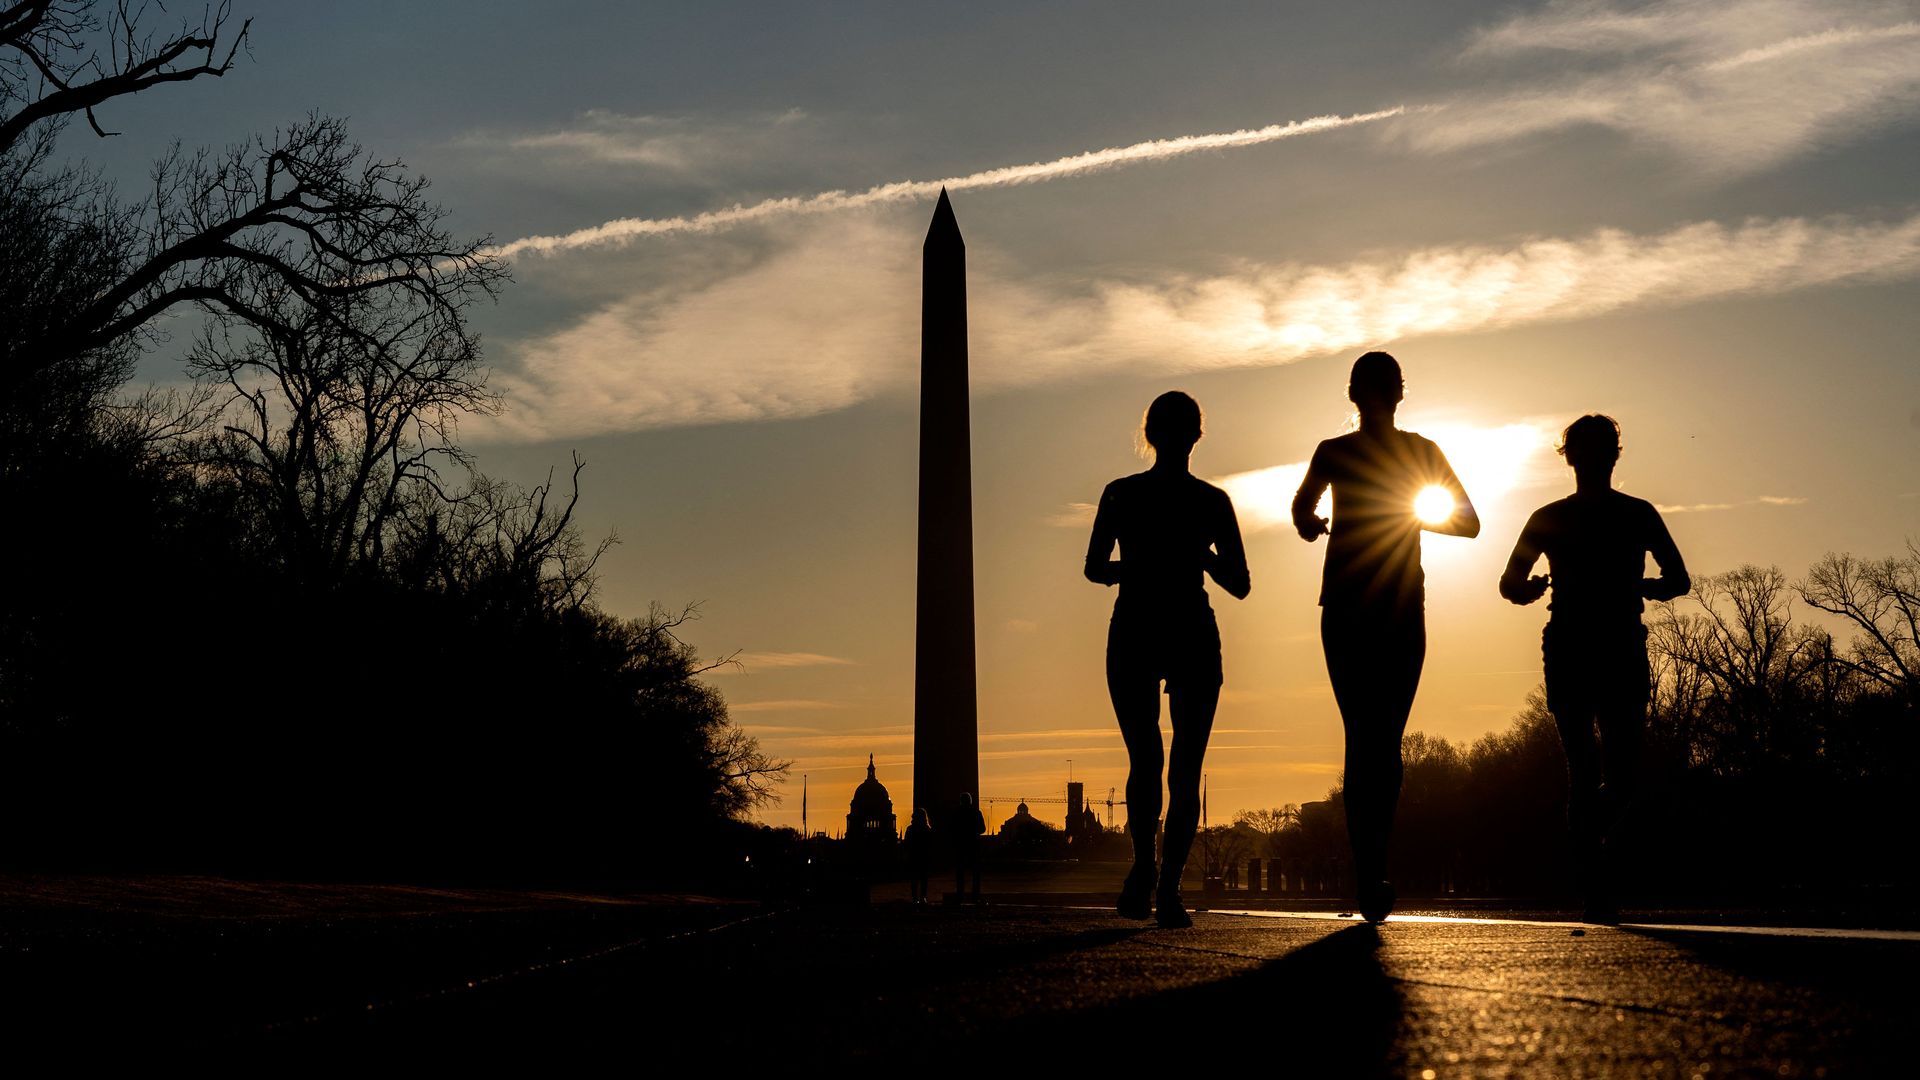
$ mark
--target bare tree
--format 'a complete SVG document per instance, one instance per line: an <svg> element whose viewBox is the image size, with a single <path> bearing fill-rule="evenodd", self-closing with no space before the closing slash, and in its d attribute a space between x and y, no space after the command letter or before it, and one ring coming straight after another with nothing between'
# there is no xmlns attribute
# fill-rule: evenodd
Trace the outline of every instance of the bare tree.
<svg viewBox="0 0 1920 1080"><path fill-rule="evenodd" d="M1809 682L1818 683L1817 669L1832 656L1830 639L1818 628L1795 623L1791 614L1792 592L1779 568L1747 565L1723 574L1696 578L1690 597L1695 612L1682 612L1674 603L1659 606L1649 639L1669 665L1678 665L1681 680L1699 678L1711 689L1700 696L1699 737L1702 763L1717 771L1742 770L1763 757L1786 755L1813 748L1799 745L1818 738L1813 720L1802 708L1809 697Z"/></svg>
<svg viewBox="0 0 1920 1080"><path fill-rule="evenodd" d="M1194 848L1200 856L1204 875L1208 877L1224 877L1227 869L1243 861L1253 849L1256 833L1250 827L1237 823L1233 825L1214 826L1196 830Z"/></svg>
<svg viewBox="0 0 1920 1080"><path fill-rule="evenodd" d="M1287 830L1297 827L1300 811L1298 804L1288 804L1283 807L1240 811L1235 817L1234 824L1246 826L1262 837L1267 855L1281 855L1281 837Z"/></svg>
<svg viewBox="0 0 1920 1080"><path fill-rule="evenodd" d="M396 160L374 158L348 139L338 119L316 116L219 154L175 149L155 165L145 201L120 208L96 185L69 181L67 191L92 195L46 209L55 228L111 221L102 245L112 269L83 302L66 307L10 349L0 387L11 390L31 377L150 330L158 315L191 304L281 334L298 333L304 323L287 318L287 299L326 311L357 295L400 294L455 321L474 297L491 294L506 272L484 238L456 242L443 228L444 211L426 197L427 184ZM148 7L122 2L101 15L102 5L70 0L20 0L0 12L0 150L24 178L48 171L51 133L68 118L83 114L103 136L94 110L108 101L170 83L226 75L247 37L247 24L229 36L229 8L223 3L168 36L148 35L139 24Z"/></svg>
<svg viewBox="0 0 1920 1080"><path fill-rule="evenodd" d="M482 239L455 240L422 179L352 143L338 119L316 116L218 153L174 148L155 165L143 200L123 203L94 175L53 162L53 142L64 123L81 115L104 137L97 109L121 97L229 72L249 33L222 2L158 35L146 29L159 5L61 0L22 0L0 8L0 252L0 300L18 314L0 335L0 461L10 474L51 435L103 432L147 441L194 433L218 416L219 438L198 440L180 457L236 485L256 509L266 544L305 582L338 582L355 566L378 566L401 529L450 520L433 502L461 500L480 508L465 524L489 529L524 562L561 567L562 591L581 599L594 552L582 552L567 515L549 516L546 486L526 494L461 475L469 463L453 437L458 417L496 408L467 318L470 305L493 294L507 272ZM228 390L223 400L113 400L163 316L185 306L211 315L210 327L189 360L191 375Z"/></svg>
<svg viewBox="0 0 1920 1080"><path fill-rule="evenodd" d="M1812 607L1847 620L1857 631L1847 654L1836 661L1884 690L1903 699L1910 708L1920 708L1920 546L1909 540L1905 555L1875 560L1828 552L1796 587L1802 600Z"/></svg>
<svg viewBox="0 0 1920 1080"><path fill-rule="evenodd" d="M340 581L353 566L379 566L398 516L425 492L444 500L487 498L496 488L456 495L440 466L469 467L470 459L454 440L460 415L493 411L498 401L486 388L477 342L464 326L457 308L422 301L407 291L300 297L273 272L253 270L247 288L251 307L270 316L257 324L227 314L214 322L190 356L188 370L203 383L223 384L228 396L218 411L223 433L191 455L243 489L272 528L271 544L303 581ZM524 544L541 532L550 547L557 539L542 519L518 539ZM505 525L505 507L490 504L492 525Z"/></svg>
<svg viewBox="0 0 1920 1080"><path fill-rule="evenodd" d="M424 478L400 490L400 504L390 521L392 534L390 565L401 581L458 593L492 609L535 608L551 615L580 610L591 597L597 560L617 541L612 535L592 544L582 539L572 520L581 492L579 478L586 465L576 454L568 478L570 488L562 499L551 472L545 482L525 490L477 475L469 487L448 497L433 480ZM657 611L649 619L668 623L666 631L696 616L697 609L690 605L671 619ZM691 672L697 675L733 661L725 657Z"/></svg>
<svg viewBox="0 0 1920 1080"><path fill-rule="evenodd" d="M183 21L174 32L158 38L138 25L150 5L119 0L110 7L87 0L18 0L0 8L0 44L12 54L0 59L0 149L5 154L38 124L81 114L100 137L114 135L102 128L94 109L114 99L167 83L226 75L247 40L250 20L222 40L230 22L230 5L224 2L204 9L198 25Z"/></svg>
<svg viewBox="0 0 1920 1080"><path fill-rule="evenodd" d="M697 743L692 749L713 782L718 812L737 817L754 808L779 800L774 786L784 782L792 762L767 756L754 737L731 722L722 696L698 677L735 661L731 656L702 662L693 647L679 637L678 630L699 617L697 604L669 610L654 604L645 619L618 621L606 631L621 644L637 716L649 724L679 729L694 737Z"/></svg>

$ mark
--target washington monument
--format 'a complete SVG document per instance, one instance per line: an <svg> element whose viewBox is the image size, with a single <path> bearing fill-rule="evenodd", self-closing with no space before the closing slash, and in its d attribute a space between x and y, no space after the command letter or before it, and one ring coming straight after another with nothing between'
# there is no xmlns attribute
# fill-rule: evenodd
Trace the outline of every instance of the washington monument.
<svg viewBox="0 0 1920 1080"><path fill-rule="evenodd" d="M920 423L913 802L928 810L937 829L963 793L979 795L974 618L965 247L946 191L942 189L923 248L923 311Z"/></svg>

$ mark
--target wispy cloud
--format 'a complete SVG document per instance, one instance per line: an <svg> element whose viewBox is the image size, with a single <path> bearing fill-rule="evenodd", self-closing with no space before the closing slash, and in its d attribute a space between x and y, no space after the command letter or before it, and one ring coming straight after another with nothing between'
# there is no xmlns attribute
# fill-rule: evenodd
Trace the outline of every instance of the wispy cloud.
<svg viewBox="0 0 1920 1080"><path fill-rule="evenodd" d="M1789 38L1747 50L1729 58L1706 64L1706 71L1724 71L1753 64L1764 63L1804 53L1833 49L1866 43L1900 40L1920 36L1920 23L1904 22L1893 25L1867 28L1859 27L1827 30Z"/></svg>
<svg viewBox="0 0 1920 1080"><path fill-rule="evenodd" d="M1214 480L1231 498L1243 532L1254 533L1282 525L1291 526L1291 502L1305 476L1307 462L1297 462L1227 475ZM1322 517L1328 512L1324 505L1319 508Z"/></svg>
<svg viewBox="0 0 1920 1080"><path fill-rule="evenodd" d="M1899 20L1902 5L1856 0L1659 0L1624 4L1615 0L1551 0L1530 11L1517 13L1475 34L1467 49L1468 55L1548 50L1580 54L1615 54L1650 50L1703 58L1741 48L1832 32L1835 22Z"/></svg>
<svg viewBox="0 0 1920 1080"><path fill-rule="evenodd" d="M768 198L689 215L620 218L560 234L522 237L493 249L507 258L619 245L653 235L712 232L757 222L929 198L943 186L954 192L1038 183L1206 152L1242 148L1358 125L1380 125L1395 141L1420 151L1453 151L1579 126L1600 126L1652 141L1714 170L1737 173L1765 166L1858 131L1910 119L1920 108L1920 26L1908 7L1867 0L1671 0L1635 6L1568 0L1508 19L1475 35L1462 52L1464 59L1515 63L1508 76L1493 73L1472 90L1423 104L1342 115L1332 114L1256 128L1155 139L936 179L898 180L863 188ZM591 110L567 127L535 133L469 135L462 143L573 159L683 170L724 158L739 159L750 145L806 118L798 111L753 119L744 138L741 122L703 122ZM1571 70L1544 70L1527 59L1542 50L1582 58Z"/></svg>
<svg viewBox="0 0 1920 1080"><path fill-rule="evenodd" d="M496 247L495 252L504 257L554 253L625 243L641 237L683 232L710 232L768 219L848 210L888 203L929 199L943 187L954 192L1040 183L1135 164L1165 160L1198 153L1260 145L1294 137L1374 122L1400 115L1405 109L1394 108L1369 113L1325 116L1221 133L1186 135L1079 153L1047 161L1001 167L941 179L893 181L855 192L831 191L805 196L779 197L692 215L657 218L622 218L559 235L525 237Z"/></svg>
<svg viewBox="0 0 1920 1080"><path fill-rule="evenodd" d="M1804 505L1810 501L1807 497L1763 495L1755 498L1741 501L1668 505L1656 503L1656 509L1665 514L1716 512L1756 506L1787 507Z"/></svg>
<svg viewBox="0 0 1920 1080"><path fill-rule="evenodd" d="M1736 504L1732 503L1696 503L1694 504L1656 504L1656 509L1665 514L1672 514L1725 511L1733 509Z"/></svg>
<svg viewBox="0 0 1920 1080"><path fill-rule="evenodd" d="M852 663L851 659L818 653L763 653L757 650L756 653L740 653L732 658L740 664L732 671L753 671L770 667L846 667Z"/></svg>
<svg viewBox="0 0 1920 1080"><path fill-rule="evenodd" d="M1069 502L1060 509L1045 516L1046 525L1063 528L1083 528L1091 525L1097 513L1097 504L1085 502Z"/></svg>
<svg viewBox="0 0 1920 1080"><path fill-rule="evenodd" d="M1898 279L1920 273L1920 214L1889 222L1796 218L1691 224L1648 236L1608 228L1577 237L1532 239L1508 246L1449 246L1415 251L1396 259L1331 266L1250 265L1216 276L1172 275L1157 281L1102 282L1065 294L999 269L991 251L977 254L973 281L975 386L986 390L1121 371L1172 373L1272 365L1424 335L1463 333L1746 295L1767 295L1844 282ZM604 306L563 331L520 344L499 378L514 405L506 415L474 431L480 437L530 438L812 415L912 389L917 318L916 238L911 231L857 216L793 234L786 245L739 273L672 295L645 294Z"/></svg>
<svg viewBox="0 0 1920 1080"><path fill-rule="evenodd" d="M806 711L832 709L841 707L837 702L813 699L782 699L751 702L728 702L728 710L732 713L784 712L792 711Z"/></svg>
<svg viewBox="0 0 1920 1080"><path fill-rule="evenodd" d="M980 734L981 741L989 743L1016 743L1043 740L1065 740L1084 739L1097 741L1108 740L1118 740L1118 729L1111 725L1095 727L1022 731L987 731Z"/></svg>
<svg viewBox="0 0 1920 1080"><path fill-rule="evenodd" d="M1477 35L1465 51L1465 59L1513 64L1512 77L1497 77L1394 126L1392 136L1421 151L1451 151L1582 126L1604 127L1662 147L1712 172L1750 172L1870 129L1911 120L1920 110L1920 28L1909 7L1864 0L1666 0L1648 5L1564 1L1513 17ZM1543 71L1536 54L1551 51L1557 71Z"/></svg>
<svg viewBox="0 0 1920 1080"><path fill-rule="evenodd" d="M743 164L765 155L795 152L809 117L801 110L718 119L708 117L632 115L605 109L589 109L565 125L534 131L476 130L451 141L456 148L574 168L597 165L680 174L707 172L717 167Z"/></svg>

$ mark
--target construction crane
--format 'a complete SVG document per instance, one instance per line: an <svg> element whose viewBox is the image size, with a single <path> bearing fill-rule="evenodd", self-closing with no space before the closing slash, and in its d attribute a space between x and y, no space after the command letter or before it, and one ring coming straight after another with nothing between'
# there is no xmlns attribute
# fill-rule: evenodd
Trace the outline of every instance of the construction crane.
<svg viewBox="0 0 1920 1080"><path fill-rule="evenodd" d="M985 804L990 818L994 802L1001 801L1024 802L1030 804L1066 804L1071 801L1065 797L1023 797L1018 799L994 796L983 796L980 801ZM1104 803L1106 810L1106 827L1110 832L1113 828L1113 810L1116 805L1123 806L1127 805L1125 800L1115 799L1116 788L1110 787ZM1101 801L1097 799L1083 799L1084 804L1097 805Z"/></svg>

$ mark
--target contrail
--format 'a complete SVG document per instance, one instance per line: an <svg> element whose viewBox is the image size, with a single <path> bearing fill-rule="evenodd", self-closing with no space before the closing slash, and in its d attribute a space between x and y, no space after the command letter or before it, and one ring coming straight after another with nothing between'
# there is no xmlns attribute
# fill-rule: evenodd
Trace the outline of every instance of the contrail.
<svg viewBox="0 0 1920 1080"><path fill-rule="evenodd" d="M879 185L859 192L831 191L808 196L782 197L693 215L661 218L623 218L560 235L526 237L494 248L492 254L510 258L525 253L545 254L628 242L639 237L680 232L709 232L776 216L821 213L933 196L941 187L954 191L1023 185L1084 174L1135 163L1163 160L1204 151L1250 146L1394 117L1409 111L1403 106L1374 112L1344 116L1332 115L1224 133L1181 136L1086 152L1045 162L1003 167L945 179L901 181Z"/></svg>

